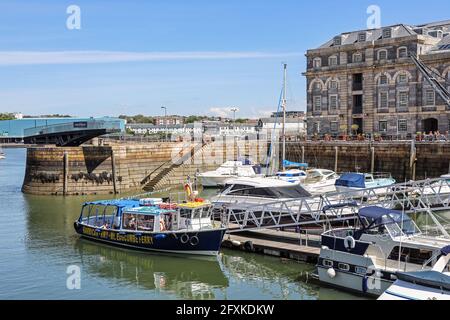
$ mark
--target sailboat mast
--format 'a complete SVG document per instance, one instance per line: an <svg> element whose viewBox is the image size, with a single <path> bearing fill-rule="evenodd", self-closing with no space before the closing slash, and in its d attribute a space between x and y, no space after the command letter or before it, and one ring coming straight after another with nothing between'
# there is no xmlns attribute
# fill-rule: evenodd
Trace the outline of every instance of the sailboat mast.
<svg viewBox="0 0 450 320"><path fill-rule="evenodd" d="M286 123L286 83L287 63L282 66L284 67L283 86L283 94L282 103L283 113L282 134L282 169L285 170L286 150L286 131L285 127Z"/></svg>

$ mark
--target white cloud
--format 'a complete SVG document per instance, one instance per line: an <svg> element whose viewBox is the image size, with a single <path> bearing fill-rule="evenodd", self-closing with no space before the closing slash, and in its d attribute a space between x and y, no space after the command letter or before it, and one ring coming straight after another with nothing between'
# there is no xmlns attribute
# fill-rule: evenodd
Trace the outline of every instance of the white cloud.
<svg viewBox="0 0 450 320"><path fill-rule="evenodd" d="M231 112L230 108L226 108L214 107L209 109L209 112L214 116L225 118L230 116Z"/></svg>
<svg viewBox="0 0 450 320"><path fill-rule="evenodd" d="M33 51L0 51L0 66L23 65L37 65L60 64L88 64L109 63L132 62L157 61L182 60L208 60L231 59L251 59L274 58L279 58L291 56L302 56L298 53L243 52L215 52L211 51L197 52L132 52L110 51L51 51L47 52Z"/></svg>

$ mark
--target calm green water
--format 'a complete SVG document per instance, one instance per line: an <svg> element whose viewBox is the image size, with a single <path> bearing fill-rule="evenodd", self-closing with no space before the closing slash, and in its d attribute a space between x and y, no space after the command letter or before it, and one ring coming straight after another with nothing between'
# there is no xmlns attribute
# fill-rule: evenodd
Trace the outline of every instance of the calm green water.
<svg viewBox="0 0 450 320"><path fill-rule="evenodd" d="M358 297L316 285L303 282L301 275L313 271L313 266L269 257L224 250L218 258L191 258L143 253L120 249L91 242L78 238L73 229L73 222L79 215L80 204L95 197L76 197L28 196L21 193L21 188L25 167L25 149L4 149L7 158L0 161L0 299L354 299ZM81 269L81 288L77 290L67 290L67 268L73 264Z"/></svg>

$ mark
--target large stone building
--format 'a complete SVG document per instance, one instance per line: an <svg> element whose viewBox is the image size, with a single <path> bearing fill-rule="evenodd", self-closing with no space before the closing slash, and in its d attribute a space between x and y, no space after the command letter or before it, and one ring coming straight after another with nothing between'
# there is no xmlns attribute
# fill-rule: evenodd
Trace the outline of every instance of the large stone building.
<svg viewBox="0 0 450 320"><path fill-rule="evenodd" d="M426 132L438 130L445 132L449 130L450 122L450 110L417 68L409 55L412 53L435 72L438 79L446 88L450 88L450 20L446 21L415 26L401 24L375 29L342 33L318 48L307 51L307 70L304 74L307 79L307 130L309 135L317 133L321 135L330 134L334 136L355 133L376 134L409 138L418 132Z"/></svg>

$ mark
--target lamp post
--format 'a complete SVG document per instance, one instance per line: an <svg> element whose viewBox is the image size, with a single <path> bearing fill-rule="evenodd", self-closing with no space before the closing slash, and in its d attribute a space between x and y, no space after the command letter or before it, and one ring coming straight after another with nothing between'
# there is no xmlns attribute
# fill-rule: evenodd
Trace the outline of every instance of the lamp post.
<svg viewBox="0 0 450 320"><path fill-rule="evenodd" d="M167 107L163 106L161 106L161 109L164 109L164 115L165 131L165 141L167 141L168 130L167 123Z"/></svg>
<svg viewBox="0 0 450 320"><path fill-rule="evenodd" d="M230 109L233 113L233 124L235 124L236 118L236 112L240 111L239 110L238 108L234 107Z"/></svg>

